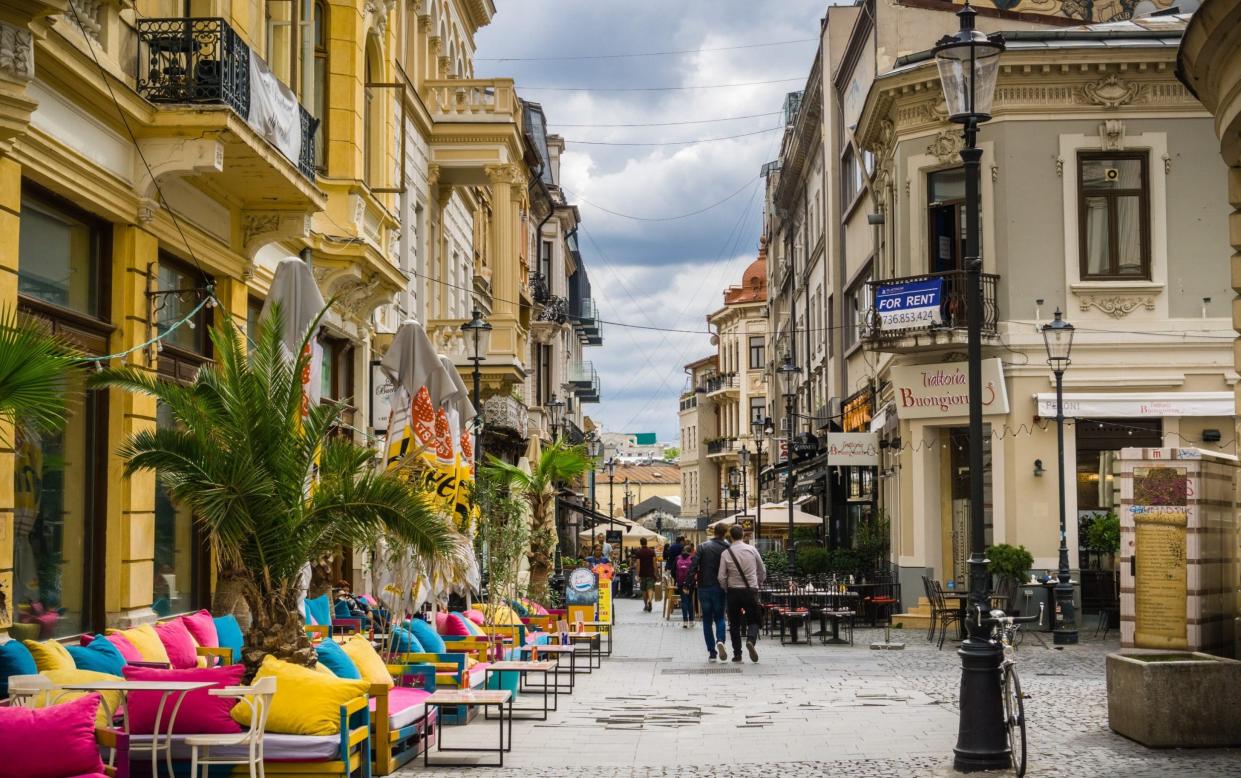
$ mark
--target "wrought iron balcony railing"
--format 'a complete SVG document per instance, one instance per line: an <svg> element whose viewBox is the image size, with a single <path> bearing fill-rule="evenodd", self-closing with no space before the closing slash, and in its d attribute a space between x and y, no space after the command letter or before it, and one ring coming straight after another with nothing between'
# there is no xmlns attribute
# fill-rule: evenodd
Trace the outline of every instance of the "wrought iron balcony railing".
<svg viewBox="0 0 1241 778"><path fill-rule="evenodd" d="M967 296L968 272L960 270L869 282L870 308L862 334L862 340L872 346L886 346L916 335L925 334L951 334L956 330L964 331L967 325ZM886 324L879 314L878 297L882 287L942 280L942 290L938 307L930 321L914 322L890 320ZM981 275L982 323L981 331L984 336L996 336L998 318L997 295L998 275L985 273Z"/></svg>
<svg viewBox="0 0 1241 778"><path fill-rule="evenodd" d="M539 305L545 304L550 296L550 288L547 279L540 273L531 273L529 277L529 286L533 302Z"/></svg>
<svg viewBox="0 0 1241 778"><path fill-rule="evenodd" d="M526 437L528 428L528 410L522 403L512 396L494 396L483 401L483 421L486 429L508 432L522 438Z"/></svg>
<svg viewBox="0 0 1241 778"><path fill-rule="evenodd" d="M736 439L730 438L719 438L708 441L706 444L707 455L727 453L731 451L734 443Z"/></svg>
<svg viewBox="0 0 1241 778"><path fill-rule="evenodd" d="M223 18L146 18L137 20L138 46L136 85L139 94L152 103L181 104L226 104L248 122L251 110L250 48ZM298 160L293 160L304 177L313 181L315 176L315 133L320 122L299 105L300 154Z"/></svg>
<svg viewBox="0 0 1241 778"><path fill-rule="evenodd" d="M706 381L706 390L708 394L725 390L738 388L738 381L735 373L730 373L710 377Z"/></svg>
<svg viewBox="0 0 1241 778"><path fill-rule="evenodd" d="M559 324L564 324L569 321L568 302L566 298L555 295L548 295L546 300L543 304L541 309L536 317L536 321L547 322L553 322Z"/></svg>

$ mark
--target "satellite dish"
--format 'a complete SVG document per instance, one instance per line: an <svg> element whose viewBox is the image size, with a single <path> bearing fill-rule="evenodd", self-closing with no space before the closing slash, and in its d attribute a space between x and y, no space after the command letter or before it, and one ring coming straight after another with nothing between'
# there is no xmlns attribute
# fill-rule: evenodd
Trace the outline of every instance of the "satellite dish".
<svg viewBox="0 0 1241 778"><path fill-rule="evenodd" d="M716 334L711 334L710 341L711 345L715 346L719 344L719 336Z"/></svg>

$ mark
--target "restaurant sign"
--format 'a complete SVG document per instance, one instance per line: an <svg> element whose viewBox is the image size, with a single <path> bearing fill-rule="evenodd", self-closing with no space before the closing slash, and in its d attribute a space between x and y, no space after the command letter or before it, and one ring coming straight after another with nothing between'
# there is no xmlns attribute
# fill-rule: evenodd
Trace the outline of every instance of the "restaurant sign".
<svg viewBox="0 0 1241 778"><path fill-rule="evenodd" d="M833 433L827 435L827 461L829 466L878 466L878 435L874 433Z"/></svg>
<svg viewBox="0 0 1241 778"><path fill-rule="evenodd" d="M893 366L890 373L895 395L895 404L898 419L920 419L967 416L969 407L968 362L953 362L936 364ZM984 415L1007 414L1010 408L1000 358L982 360L982 411Z"/></svg>

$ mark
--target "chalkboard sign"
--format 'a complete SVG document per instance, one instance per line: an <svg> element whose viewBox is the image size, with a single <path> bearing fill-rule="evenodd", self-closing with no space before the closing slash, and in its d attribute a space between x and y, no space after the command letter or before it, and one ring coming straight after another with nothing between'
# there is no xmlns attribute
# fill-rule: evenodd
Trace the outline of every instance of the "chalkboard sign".
<svg viewBox="0 0 1241 778"><path fill-rule="evenodd" d="M623 540L623 530L608 530L605 534L606 543L616 545L621 544Z"/></svg>

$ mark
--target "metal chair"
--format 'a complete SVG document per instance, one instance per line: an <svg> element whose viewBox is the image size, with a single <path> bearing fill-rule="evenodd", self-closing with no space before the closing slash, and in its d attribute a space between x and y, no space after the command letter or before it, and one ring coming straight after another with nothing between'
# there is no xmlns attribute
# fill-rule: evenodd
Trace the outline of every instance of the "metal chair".
<svg viewBox="0 0 1241 778"><path fill-rule="evenodd" d="M210 689L208 693L213 696L237 698L249 706L251 726L248 731L237 734L190 735L184 738L185 744L191 748L191 759L190 778L198 778L200 764L202 778L208 778L210 765L248 765L250 778L264 778L263 740L272 698L276 690L276 678L264 677L251 686L239 686ZM209 751L213 748L229 747L234 748L246 747L246 757L212 757Z"/></svg>
<svg viewBox="0 0 1241 778"><path fill-rule="evenodd" d="M958 608L949 607L942 586L937 580L932 580L931 589L934 594L933 610L935 614L935 622L939 624L940 634L938 647L941 651L947 633L948 627L954 624L961 628L961 614Z"/></svg>

